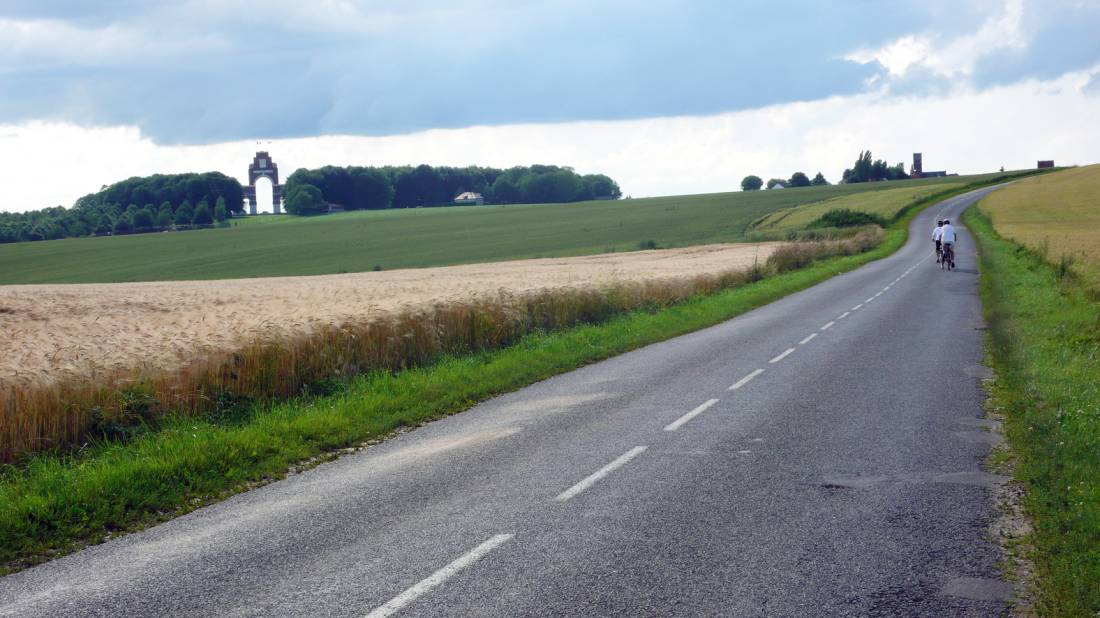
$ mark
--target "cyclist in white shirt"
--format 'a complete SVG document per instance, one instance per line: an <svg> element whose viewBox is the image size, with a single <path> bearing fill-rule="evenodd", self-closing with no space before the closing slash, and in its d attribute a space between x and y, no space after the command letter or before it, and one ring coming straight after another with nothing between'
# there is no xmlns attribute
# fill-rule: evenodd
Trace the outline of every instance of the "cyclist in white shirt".
<svg viewBox="0 0 1100 618"><path fill-rule="evenodd" d="M934 243L937 265L940 261L941 253L941 240L943 220L937 220L937 226L933 229L932 238Z"/></svg>
<svg viewBox="0 0 1100 618"><path fill-rule="evenodd" d="M944 258L946 261L950 249L950 267L954 269L954 248L957 238L957 234L949 220L945 219L941 234L941 242L942 240Z"/></svg>

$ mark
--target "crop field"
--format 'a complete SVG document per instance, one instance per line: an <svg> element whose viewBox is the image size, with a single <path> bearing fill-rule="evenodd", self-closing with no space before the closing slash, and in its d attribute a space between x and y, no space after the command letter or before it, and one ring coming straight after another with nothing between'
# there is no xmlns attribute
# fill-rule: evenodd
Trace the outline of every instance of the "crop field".
<svg viewBox="0 0 1100 618"><path fill-rule="evenodd" d="M958 181L893 188L832 198L819 202L778 210L757 221L753 228L763 231L774 230L784 231L804 229L830 210L844 209L875 214L888 221L892 219L907 205L936 193L962 187L966 181Z"/></svg>
<svg viewBox="0 0 1100 618"><path fill-rule="evenodd" d="M663 248L743 241L751 223L777 210L854 194L881 195L883 191L921 188L942 183L943 178L789 189L545 205L484 206L352 212L308 218L267 216L240 220L232 228L0 245L0 284L43 283L77 283L215 279L348 273L544 257L570 256L635 250L650 241ZM957 177L957 182L977 182L996 175Z"/></svg>
<svg viewBox="0 0 1100 618"><path fill-rule="evenodd" d="M553 258L339 275L229 280L104 284L0 286L0 328L6 335L0 343L0 392L13 385L21 387L64 380L84 380L141 368L172 369L211 352L237 348L256 340L276 340L307 334L327 326L389 318L402 312L428 311L436 304L464 303L563 288L587 289L617 283L678 279L742 269L767 260L779 243L717 245L565 258Z"/></svg>
<svg viewBox="0 0 1100 618"><path fill-rule="evenodd" d="M1100 165L1090 165L1026 179L991 194L982 201L981 210L992 220L995 230L1004 237L1044 254L1052 262L1063 263L1083 276L1094 286L1100 286Z"/></svg>

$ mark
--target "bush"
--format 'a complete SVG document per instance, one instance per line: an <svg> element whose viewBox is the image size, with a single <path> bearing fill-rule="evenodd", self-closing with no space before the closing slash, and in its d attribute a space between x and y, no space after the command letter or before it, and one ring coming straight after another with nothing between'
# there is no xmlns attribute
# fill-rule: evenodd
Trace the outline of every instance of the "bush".
<svg viewBox="0 0 1100 618"><path fill-rule="evenodd" d="M834 209L825 213L819 218L809 225L810 228L814 228L833 227L837 228L850 227L857 227L871 225L886 226L886 221L880 216L870 213L848 209Z"/></svg>
<svg viewBox="0 0 1100 618"><path fill-rule="evenodd" d="M748 175L742 179L741 184L742 191L755 191L760 190L763 185L763 181L759 176L753 175Z"/></svg>

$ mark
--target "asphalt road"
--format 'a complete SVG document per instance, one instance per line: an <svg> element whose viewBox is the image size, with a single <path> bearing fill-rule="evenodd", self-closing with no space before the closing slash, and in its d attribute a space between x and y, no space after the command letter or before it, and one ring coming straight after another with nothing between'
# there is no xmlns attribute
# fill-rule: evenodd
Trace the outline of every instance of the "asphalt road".
<svg viewBox="0 0 1100 618"><path fill-rule="evenodd" d="M897 254L722 324L550 379L333 462L165 523L0 580L0 615L5 616L611 616L1000 615L1010 587L997 579L999 551L989 539L997 477L983 472L982 461L996 437L982 420L981 316L973 241L961 228L957 272L942 272L931 257L931 222L940 212L954 217L988 189L947 201L917 217L909 243Z"/></svg>

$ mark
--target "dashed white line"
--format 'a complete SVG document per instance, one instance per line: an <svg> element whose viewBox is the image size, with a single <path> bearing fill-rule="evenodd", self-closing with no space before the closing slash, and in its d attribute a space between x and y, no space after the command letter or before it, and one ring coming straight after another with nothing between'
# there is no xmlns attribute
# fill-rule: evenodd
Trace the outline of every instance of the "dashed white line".
<svg viewBox="0 0 1100 618"><path fill-rule="evenodd" d="M820 330L823 331L827 330L837 323L834 321L830 321L821 327Z"/></svg>
<svg viewBox="0 0 1100 618"><path fill-rule="evenodd" d="M843 319L851 314L849 313L851 312L847 311L845 312L839 316L838 316L837 320Z"/></svg>
<svg viewBox="0 0 1100 618"><path fill-rule="evenodd" d="M856 311L863 307L865 303L861 303L851 308L851 311Z"/></svg>
<svg viewBox="0 0 1100 618"><path fill-rule="evenodd" d="M554 499L559 502L564 502L579 494L587 489L616 469L624 465L648 448L645 446L637 446L560 494Z"/></svg>
<svg viewBox="0 0 1100 618"><path fill-rule="evenodd" d="M366 618L383 618L393 615L422 595L437 587L462 570L476 562L497 547L513 538L514 534L500 534L492 537L452 562L448 564L386 603L367 614Z"/></svg>
<svg viewBox="0 0 1100 618"><path fill-rule="evenodd" d="M804 345L813 339L817 336L817 333L812 333L799 342L800 345Z"/></svg>
<svg viewBox="0 0 1100 618"><path fill-rule="evenodd" d="M680 427L710 407L719 402L719 399L711 399L706 402L698 406L675 421L664 427L664 431L675 431Z"/></svg>
<svg viewBox="0 0 1100 618"><path fill-rule="evenodd" d="M768 361L771 364L777 363L795 351L795 348L788 348L787 350L772 359Z"/></svg>
<svg viewBox="0 0 1100 618"><path fill-rule="evenodd" d="M729 387L728 390L736 390L740 388L749 382L756 377L764 372L764 369L756 369Z"/></svg>
<svg viewBox="0 0 1100 618"><path fill-rule="evenodd" d="M864 304L869 303L873 301L875 297L873 296L871 297L870 297L864 301Z"/></svg>

